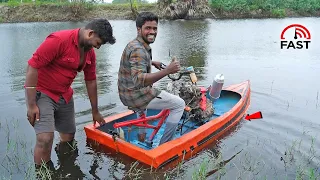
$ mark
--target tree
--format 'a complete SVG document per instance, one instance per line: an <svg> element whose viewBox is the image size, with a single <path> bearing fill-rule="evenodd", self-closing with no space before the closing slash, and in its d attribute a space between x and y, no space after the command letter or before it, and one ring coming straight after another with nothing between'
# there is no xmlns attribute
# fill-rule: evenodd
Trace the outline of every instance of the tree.
<svg viewBox="0 0 320 180"><path fill-rule="evenodd" d="M138 14L138 12L137 8L138 10L137 4L144 3L148 3L148 1L146 0L113 0L112 3L115 4L125 4L130 3L130 6L132 13L133 20L134 18L135 20Z"/></svg>
<svg viewBox="0 0 320 180"><path fill-rule="evenodd" d="M178 0L174 3L173 0L159 0L158 3L160 9L160 13L163 15L161 16L172 19L195 19L204 17L208 14L212 15L214 17L216 16L211 12L211 8L209 7L208 0Z"/></svg>

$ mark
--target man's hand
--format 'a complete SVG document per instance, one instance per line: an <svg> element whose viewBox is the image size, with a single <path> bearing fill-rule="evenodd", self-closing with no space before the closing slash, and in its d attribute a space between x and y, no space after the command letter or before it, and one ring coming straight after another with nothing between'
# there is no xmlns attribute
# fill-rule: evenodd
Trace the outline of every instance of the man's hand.
<svg viewBox="0 0 320 180"><path fill-rule="evenodd" d="M29 122L33 127L35 122L35 121L39 121L39 109L37 105L35 103L34 105L28 106L27 111L27 117Z"/></svg>
<svg viewBox="0 0 320 180"><path fill-rule="evenodd" d="M173 61L175 62L172 62L162 70L154 73L146 73L146 74L144 82L144 87L149 86L156 82L162 78L170 74L176 73L176 72L180 71L180 63L177 61ZM158 64L161 66L161 63ZM155 66L153 62L152 64ZM157 62L156 63L157 65Z"/></svg>
<svg viewBox="0 0 320 180"><path fill-rule="evenodd" d="M180 69L180 63L177 61L173 61L175 62L171 62L166 68L166 69L169 73L170 74L177 73Z"/></svg>
<svg viewBox="0 0 320 180"><path fill-rule="evenodd" d="M103 117L100 113L99 111L96 111L92 112L92 113L94 124L95 125L97 121L99 123L100 125L100 126L104 124L105 124L104 118Z"/></svg>
<svg viewBox="0 0 320 180"><path fill-rule="evenodd" d="M152 61L152 65L159 70L161 70L161 62L157 61Z"/></svg>

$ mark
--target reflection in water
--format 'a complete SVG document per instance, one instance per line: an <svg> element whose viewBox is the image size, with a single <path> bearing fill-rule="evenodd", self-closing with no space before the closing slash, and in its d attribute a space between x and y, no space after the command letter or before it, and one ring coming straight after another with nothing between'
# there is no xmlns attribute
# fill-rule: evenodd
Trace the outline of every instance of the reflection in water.
<svg viewBox="0 0 320 180"><path fill-rule="evenodd" d="M153 55L155 60L160 59L164 62L169 64L172 57L176 56L180 62L182 67L193 66L200 81L204 75L205 76L206 71L205 67L207 59L208 49L208 41L209 25L207 21L168 21L170 22L165 21L160 23L159 27L161 28L159 31L158 36L154 45L152 45L153 51ZM159 81L159 86L161 89L165 89L169 79L165 78ZM166 44L165 48L163 48L163 44ZM161 47L157 46L161 43ZM161 29L166 29L162 32Z"/></svg>
<svg viewBox="0 0 320 180"><path fill-rule="evenodd" d="M98 162L101 158L101 157L100 153L97 153L93 154L93 162L91 166L90 164L90 168L89 172L94 178L95 179L100 180L100 179L96 173L97 173L97 169L100 167L98 163Z"/></svg>
<svg viewBox="0 0 320 180"><path fill-rule="evenodd" d="M208 43L208 36L209 28L208 22L204 21L180 21L176 22L166 22L160 25L167 29L164 33L163 31L165 37L171 37L169 38L165 38L159 42L156 43L167 44L166 48L160 48L163 50L157 51L162 54L169 54L170 51L170 57L175 56L181 61L181 65L185 66L204 67L206 59ZM160 36L157 40L162 38ZM165 52L167 49L168 53Z"/></svg>
<svg viewBox="0 0 320 180"><path fill-rule="evenodd" d="M23 60L27 61L26 56L25 52L29 52L30 46L27 46L23 45L24 38L19 37L23 31L21 30L23 29L15 28L9 30L9 36L6 37L17 37L17 39L12 39L12 43L8 44L8 49L12 49L10 50L6 57L6 61L8 61L9 65L9 69L7 70L8 76L12 79L12 83L10 85L12 93L23 89L23 82L25 78L24 76L25 74L25 63L19 63ZM16 49L23 49L23 51L16 51Z"/></svg>
<svg viewBox="0 0 320 180"><path fill-rule="evenodd" d="M209 30L208 28L209 24L205 21L173 21L175 22L170 21L168 22L166 21L159 24L160 28L154 49L155 49L157 53L155 53L156 57L165 55L169 55L169 51L171 56L176 56L177 58L182 60L183 65L204 66L205 59L207 52L207 39ZM197 54L203 54L194 62L188 62L187 59ZM164 49L163 47L164 43L166 45ZM165 29L162 33L161 29ZM157 44L161 44L160 48Z"/></svg>
<svg viewBox="0 0 320 180"><path fill-rule="evenodd" d="M57 178L58 179L77 179L82 180L85 176L85 175L81 170L80 166L76 162L79 155L78 150L77 144L74 140L72 143L68 143L62 142L58 144L55 148L56 153L58 157L58 162L59 168L55 170L53 179Z"/></svg>
<svg viewBox="0 0 320 180"><path fill-rule="evenodd" d="M107 63L111 60L105 59L103 58L98 56L97 59L97 66L96 64L97 70L96 68L97 76L98 92L99 96L102 96L110 91L111 83L111 77L109 72L111 67L109 63ZM76 97L78 96L83 97L87 97L87 92L85 83L84 79L84 75L83 72L79 72L75 80L72 85Z"/></svg>
<svg viewBox="0 0 320 180"><path fill-rule="evenodd" d="M217 165L218 167L217 168L210 171L206 173L206 177L208 177L214 174L218 171L233 159L244 150L242 149L234 155L228 159L221 162L218 162ZM217 156L214 158L218 158Z"/></svg>
<svg viewBox="0 0 320 180"><path fill-rule="evenodd" d="M118 153L114 150L104 146L102 146L96 142L90 139L87 139L86 144L87 142L86 146L90 149L92 149L93 154L93 158L92 163L90 166L90 168L89 172L94 178L99 179L124 179L125 174L124 169L130 168L128 165L127 167L123 164L130 164L131 161L132 163L132 159L124 156ZM104 173L102 177L101 174L98 174L98 170L103 169L101 168L108 169L108 174ZM111 158L112 156L112 160L108 160Z"/></svg>
<svg viewBox="0 0 320 180"><path fill-rule="evenodd" d="M203 175L208 177L213 175L216 172L222 169L237 155L242 151L237 149L232 152L232 157L226 160L222 160L224 159L222 154L223 140L234 135L243 125L244 121L240 121L240 122L218 137L218 139L211 139L208 146L205 143L203 149L186 154L185 158L181 157L173 162L166 166L164 170L169 170L169 175L173 179L179 176L183 179L184 178L189 179L189 177L193 177L195 172L198 172L201 167L205 165L206 170ZM199 152L201 152L201 156L199 156ZM239 153L233 153L238 151ZM187 159L193 159L188 161ZM190 167L192 170L194 171L190 171Z"/></svg>
<svg viewBox="0 0 320 180"><path fill-rule="evenodd" d="M102 111L113 109L115 106L116 108L116 104L112 103L114 104L109 104L101 106L99 106L99 110ZM76 112L75 115L77 117L79 117L91 114L92 113L91 109L87 109L87 110ZM112 114L107 114L109 115L102 115L104 116L108 116Z"/></svg>

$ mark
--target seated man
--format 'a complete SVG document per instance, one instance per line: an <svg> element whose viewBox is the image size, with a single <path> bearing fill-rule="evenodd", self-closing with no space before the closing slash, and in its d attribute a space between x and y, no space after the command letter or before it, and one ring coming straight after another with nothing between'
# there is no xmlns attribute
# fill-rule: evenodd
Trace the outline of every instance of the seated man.
<svg viewBox="0 0 320 180"><path fill-rule="evenodd" d="M165 109L170 109L170 113L167 119L166 128L164 134L160 140L160 144L170 141L173 138L176 128L184 110L185 104L184 100L177 96L171 94L165 91L161 91L152 87L152 84L169 74L175 73L180 70L180 66L178 62L173 62L164 69L160 68L161 63L156 61L152 61L151 47L148 45L154 42L157 34L158 17L150 12L141 12L136 19L137 35L135 39L128 43L122 54L118 76L118 88L120 99L124 105L134 109L144 110L145 109L156 109L160 110ZM151 74L151 65L155 66L159 71Z"/></svg>

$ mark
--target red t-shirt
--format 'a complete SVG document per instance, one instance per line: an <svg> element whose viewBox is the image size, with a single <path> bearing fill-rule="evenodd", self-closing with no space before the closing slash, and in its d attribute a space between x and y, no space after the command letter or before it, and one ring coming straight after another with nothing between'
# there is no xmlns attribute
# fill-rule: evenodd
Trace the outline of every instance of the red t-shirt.
<svg viewBox="0 0 320 180"><path fill-rule="evenodd" d="M80 69L78 69L80 62L80 53L78 47L78 35L79 29L73 29L71 30L64 30L52 33L45 40L38 48L31 58L27 63L32 67L38 69L38 75L37 90L47 95L52 98L55 102L59 101L61 95L65 100L68 103L72 97L73 93L73 88L72 90L71 85L78 72L84 70L84 78L86 81L95 80L96 78L96 57L93 48L84 54L84 64Z"/></svg>

